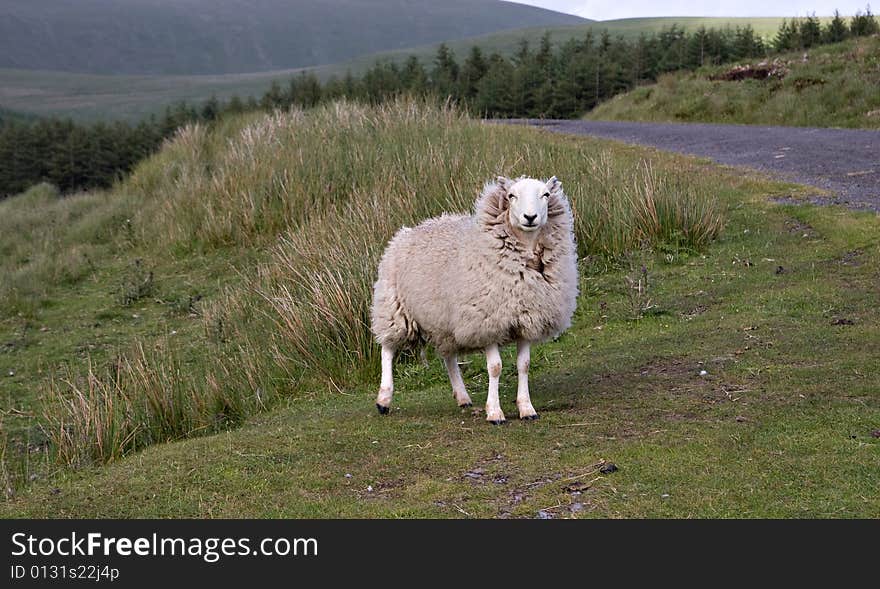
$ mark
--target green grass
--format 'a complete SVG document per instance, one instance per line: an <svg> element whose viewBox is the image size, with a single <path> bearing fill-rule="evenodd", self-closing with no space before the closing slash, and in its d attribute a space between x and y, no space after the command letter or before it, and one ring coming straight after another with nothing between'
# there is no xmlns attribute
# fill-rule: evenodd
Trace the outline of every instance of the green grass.
<svg viewBox="0 0 880 589"><path fill-rule="evenodd" d="M0 68L0 104L14 110L40 115L70 116L77 120L90 121L114 118L136 121L151 114L160 113L165 106L183 100L194 102L205 100L214 95L219 98L255 96L263 95L273 80L284 81L306 69L313 71L322 79L344 76L348 70L357 75L380 61L390 60L401 63L413 53L426 64L432 64L438 44L428 44L399 50L368 54L344 62L299 69L279 70L254 73L218 75L161 76L101 75ZM447 45L463 60L472 46L477 45L489 52L496 51L508 56L513 54L522 40L527 38L535 49L545 31L554 43L563 43L569 39L581 37L590 31L597 35L606 30L614 36L619 34L629 39L636 38L639 34L657 32L676 23L692 31L702 26L719 28L751 25L759 35L771 40L783 18L727 18L660 17L594 22L589 24L557 27L531 27L451 41Z"/></svg>
<svg viewBox="0 0 880 589"><path fill-rule="evenodd" d="M782 56L790 65L790 73L780 80L711 81L709 77L726 70L731 65L701 69L690 73L675 73L662 76L656 84L643 86L605 102L589 113L586 118L593 120L616 120L725 123L880 129L880 37L858 39L808 50L808 61L803 63L804 52Z"/></svg>
<svg viewBox="0 0 880 589"><path fill-rule="evenodd" d="M880 401L873 363L877 353L876 275L880 259L877 217L843 210L774 205L768 197L802 193L802 189L655 150L468 121L456 113L403 104L377 109L343 106L287 117L237 119L213 131L189 130L105 198L110 211L137 204L130 226L107 221L114 246L95 255L95 268L77 280L52 284L26 314L0 314L0 342L16 342L0 354L4 395L4 473L15 492L0 509L3 516L394 517L533 517L542 509L559 517L877 516L878 442L870 433L880 427ZM399 364L394 411L387 417L375 416L376 361L361 343L363 301L381 245L397 225L471 203L483 179L495 173L559 174L575 206L583 262L580 305L570 332L534 350L532 392L542 420L490 427L481 412L456 409L438 359L426 367L411 359ZM680 231L650 233L641 221L646 202L677 202L680 211L698 212L693 195L708 203L708 219L725 218L725 229L708 249L682 235L706 216L660 217ZM152 437L115 453L58 451L92 449L115 435L95 436L83 424L126 426L132 415ZM485 396L484 359L465 357L464 376L478 407ZM135 284L144 267L154 271L155 283L149 295L124 305L118 285ZM505 350L501 402L510 405L515 387L511 350ZM635 303L628 278L645 264L650 290ZM128 408L117 419L103 419L108 400ZM64 412L62 402L84 398L87 413ZM67 248L73 238L61 230L47 250ZM225 397L230 405L206 411L197 403ZM11 212L36 198L33 194L3 203ZM595 471L603 459L621 470L605 476ZM58 433L89 435L65 446ZM60 424L50 428L51 452L39 423ZM595 238L602 221L619 229ZM643 240L651 249L620 256ZM344 294L354 306L333 306ZM321 289L299 283L298 272Z"/></svg>

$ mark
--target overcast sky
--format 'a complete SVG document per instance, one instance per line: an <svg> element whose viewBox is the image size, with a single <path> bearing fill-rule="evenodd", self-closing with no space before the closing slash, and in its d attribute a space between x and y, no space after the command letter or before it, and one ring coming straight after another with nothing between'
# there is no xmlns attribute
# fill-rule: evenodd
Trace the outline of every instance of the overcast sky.
<svg viewBox="0 0 880 589"><path fill-rule="evenodd" d="M620 0L616 1L574 0L510 0L517 2L569 13L596 20L656 16L803 16L814 12L820 16L832 14L836 8L844 15L854 14L858 10L864 11L867 0L775 0L771 2L764 0L711 1L701 0Z"/></svg>

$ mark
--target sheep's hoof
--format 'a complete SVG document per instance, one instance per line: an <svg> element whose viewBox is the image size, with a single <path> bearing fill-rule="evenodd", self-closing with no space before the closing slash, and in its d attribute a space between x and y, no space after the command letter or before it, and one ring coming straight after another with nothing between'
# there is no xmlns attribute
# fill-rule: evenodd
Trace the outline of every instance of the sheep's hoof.
<svg viewBox="0 0 880 589"><path fill-rule="evenodd" d="M459 408L468 408L472 407L473 404L471 402L467 402L459 405L458 404Z"/></svg>
<svg viewBox="0 0 880 589"><path fill-rule="evenodd" d="M379 414L384 415L389 413L391 407L387 407L377 403L376 406L379 413Z"/></svg>
<svg viewBox="0 0 880 589"><path fill-rule="evenodd" d="M489 420L489 423L496 426L502 425L506 423L506 421L505 419L502 419L498 420Z"/></svg>
<svg viewBox="0 0 880 589"><path fill-rule="evenodd" d="M519 419L530 421L539 419L539 414L535 413L535 414L523 416Z"/></svg>

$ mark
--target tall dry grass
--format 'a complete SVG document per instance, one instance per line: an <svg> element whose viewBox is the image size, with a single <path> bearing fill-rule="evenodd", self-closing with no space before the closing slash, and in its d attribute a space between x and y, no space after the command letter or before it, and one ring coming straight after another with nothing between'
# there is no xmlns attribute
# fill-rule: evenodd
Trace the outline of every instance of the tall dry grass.
<svg viewBox="0 0 880 589"><path fill-rule="evenodd" d="M58 382L46 406L49 429L61 459L69 463L109 460L146 445L228 426L305 381L340 390L364 382L377 374L377 350L369 330L369 308L376 267L385 244L401 225L411 225L444 211L469 211L484 182L498 175L560 176L573 203L580 254L614 257L633 249L674 243L676 247L699 249L708 244L722 228L723 208L696 172L680 176L676 170L658 169L625 151L595 150L596 144L471 120L455 109L402 100L376 108L341 102L313 110L229 119L213 130L195 125L184 130L159 153L139 167L120 191L141 203L137 240L158 252L187 256L197 251L247 247L265 252L257 265L239 270L248 278L205 306L203 321L214 342L183 372L173 353L151 354L140 345L105 375L89 368L87 375Z"/></svg>
<svg viewBox="0 0 880 589"><path fill-rule="evenodd" d="M44 429L53 443L57 458L62 462L71 465L107 462L155 443L179 439L224 428L265 407L269 399L263 392L261 376L247 371L261 366L254 360L242 366L241 359L227 354L213 357L214 370L192 374L168 347L148 351L138 343L128 355L118 357L111 365L101 369L89 363L84 374L69 373L52 381L44 403ZM244 369L243 380L252 386L248 392L228 386L230 382L239 382L238 368ZM235 380L229 381L232 371L236 371Z"/></svg>

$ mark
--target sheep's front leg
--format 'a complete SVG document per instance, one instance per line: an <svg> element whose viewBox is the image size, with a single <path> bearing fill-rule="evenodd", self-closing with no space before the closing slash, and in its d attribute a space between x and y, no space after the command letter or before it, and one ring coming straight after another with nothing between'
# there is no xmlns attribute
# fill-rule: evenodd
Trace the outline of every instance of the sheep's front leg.
<svg viewBox="0 0 880 589"><path fill-rule="evenodd" d="M466 388L461 374L456 355L452 354L448 356L444 356L444 361L447 369L455 400L459 407L470 407L472 403L470 398L466 391Z"/></svg>
<svg viewBox="0 0 880 589"><path fill-rule="evenodd" d="M520 419L529 420L539 419L539 417L530 400L528 377L528 373L530 365L530 342L520 339L517 343L517 360L518 382L516 404L519 411Z"/></svg>
<svg viewBox="0 0 880 589"><path fill-rule="evenodd" d="M393 393L393 374L392 372L395 350L388 346L383 345L381 352L382 373L380 387L376 402L376 406L380 414L387 414L390 409Z"/></svg>
<svg viewBox="0 0 880 589"><path fill-rule="evenodd" d="M505 422L505 417L500 407L499 392L499 383L502 366L500 353L497 345L491 345L485 349L487 361L487 368L489 376L489 386L486 407L486 419L494 425L499 425Z"/></svg>

